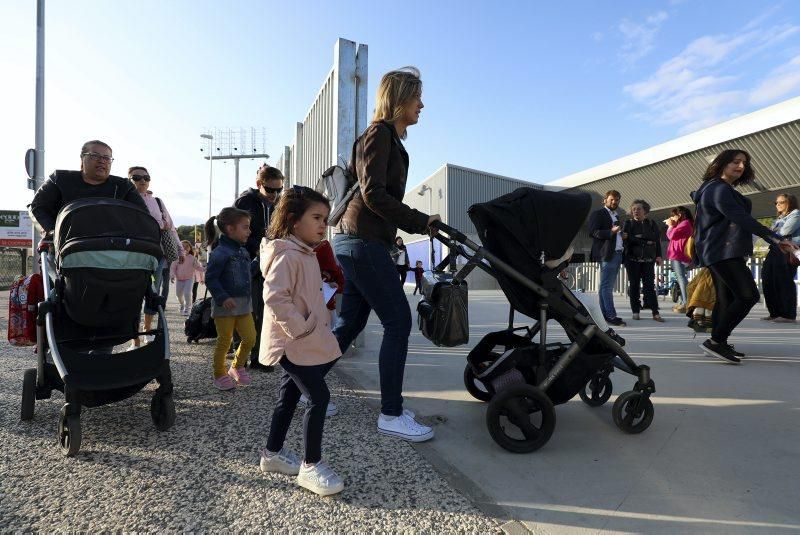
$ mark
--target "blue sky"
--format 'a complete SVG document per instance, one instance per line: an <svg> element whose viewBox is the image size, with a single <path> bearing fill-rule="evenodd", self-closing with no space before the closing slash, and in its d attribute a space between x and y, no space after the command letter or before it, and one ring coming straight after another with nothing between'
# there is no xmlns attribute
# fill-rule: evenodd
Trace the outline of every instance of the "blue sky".
<svg viewBox="0 0 800 535"><path fill-rule="evenodd" d="M77 167L80 143L93 137L107 140L115 150L114 174L123 175L129 165L142 164L150 168L155 193L163 197L179 224L203 221L208 209L208 168L201 156L199 134L208 127L266 127L268 152L274 155L291 142L294 124L303 119L332 63L334 41L340 36L369 46L369 109L381 74L397 66L416 65L423 74L425 107L419 124L410 130L406 145L411 156L410 186L421 181L446 162L545 183L800 94L800 12L794 2L708 1L423 2L343 1L337 2L175 1L51 2L47 4L46 169ZM34 145L35 1L0 0L0 71L3 81L0 169L5 194L0 209L23 209L33 194L25 188L23 152ZM214 210L230 203L233 195L233 164L215 165ZM253 178L258 162L244 161L240 173L246 183Z"/></svg>

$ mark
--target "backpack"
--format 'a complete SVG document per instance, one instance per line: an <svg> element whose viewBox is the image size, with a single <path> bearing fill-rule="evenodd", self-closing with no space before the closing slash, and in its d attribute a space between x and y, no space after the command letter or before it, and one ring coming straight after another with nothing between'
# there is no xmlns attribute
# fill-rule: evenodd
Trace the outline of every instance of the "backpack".
<svg viewBox="0 0 800 535"><path fill-rule="evenodd" d="M356 149L364 134L355 140L353 144L349 165L343 161L339 164L329 167L322 175L318 181L315 190L325 195L331 201L331 208L328 218L328 225L334 227L338 225L350 202L360 191L359 183L356 168ZM396 134L392 131L392 143L396 142L395 138ZM380 123L389 128L385 123Z"/></svg>
<svg viewBox="0 0 800 535"><path fill-rule="evenodd" d="M25 276L20 276L11 284L9 298L8 333L8 340L11 345L20 346L28 346L35 345L37 340L36 320L38 303L44 300L43 280L41 274L33 274Z"/></svg>

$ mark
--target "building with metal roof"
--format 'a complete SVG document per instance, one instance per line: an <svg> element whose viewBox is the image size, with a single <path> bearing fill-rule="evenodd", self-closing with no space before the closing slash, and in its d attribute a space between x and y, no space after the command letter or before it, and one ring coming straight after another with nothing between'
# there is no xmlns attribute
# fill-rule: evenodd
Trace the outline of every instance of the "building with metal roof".
<svg viewBox="0 0 800 535"><path fill-rule="evenodd" d="M691 206L690 192L696 190L709 163L717 154L726 149L739 148L750 152L757 181L752 185L741 188L741 192L752 200L754 218L775 216L774 201L778 192L800 194L800 96L647 149L553 181L547 185L588 192L596 198L598 208L605 192L614 188L622 194L621 207L626 208L631 200L639 198L648 201L652 208L650 218L659 221L666 218L673 207L680 205ZM578 241L578 249L587 249L590 243L585 231Z"/></svg>

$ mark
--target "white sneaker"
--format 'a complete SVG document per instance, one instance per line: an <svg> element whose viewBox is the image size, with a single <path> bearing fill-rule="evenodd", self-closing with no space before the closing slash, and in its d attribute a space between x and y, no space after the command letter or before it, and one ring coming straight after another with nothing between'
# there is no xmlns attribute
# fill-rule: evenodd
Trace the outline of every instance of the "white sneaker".
<svg viewBox="0 0 800 535"><path fill-rule="evenodd" d="M338 408L334 403L329 401L328 405L326 409L326 412L325 416L328 417L334 416L338 414ZM308 399L305 395L301 395L298 404L304 407L308 406Z"/></svg>
<svg viewBox="0 0 800 535"><path fill-rule="evenodd" d="M125 351L132 351L138 349L138 345L137 347L134 343L131 343L126 349Z"/></svg>
<svg viewBox="0 0 800 535"><path fill-rule="evenodd" d="M265 449L261 451L260 464L260 470L265 473L272 472L276 472L291 475L298 475L300 468L300 461L296 454L284 447L277 453L270 452Z"/></svg>
<svg viewBox="0 0 800 535"><path fill-rule="evenodd" d="M380 434L396 437L412 442L423 442L434 438L434 432L432 428L418 423L404 411L402 415L395 417L385 415L381 413L377 422L377 429Z"/></svg>
<svg viewBox="0 0 800 535"><path fill-rule="evenodd" d="M145 335L144 338L145 343L151 343L154 341L155 337L155 335Z"/></svg>
<svg viewBox="0 0 800 535"><path fill-rule="evenodd" d="M344 489L344 485L342 479L325 463L321 461L311 466L302 463L297 478L297 484L321 496L326 496L338 493Z"/></svg>

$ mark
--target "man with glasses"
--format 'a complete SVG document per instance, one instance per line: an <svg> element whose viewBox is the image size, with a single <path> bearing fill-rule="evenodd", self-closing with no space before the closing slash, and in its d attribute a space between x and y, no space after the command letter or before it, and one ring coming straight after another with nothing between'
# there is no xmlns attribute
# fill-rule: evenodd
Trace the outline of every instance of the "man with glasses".
<svg viewBox="0 0 800 535"><path fill-rule="evenodd" d="M36 221L46 234L52 234L55 228L56 218L60 209L68 203L79 199L95 197L105 197L125 200L146 209L145 204L132 183L121 177L110 175L110 171L113 160L111 147L99 139L86 142L82 147L80 154L81 163L80 171L57 170L48 178L36 192L30 206L31 217Z"/></svg>
<svg viewBox="0 0 800 535"><path fill-rule="evenodd" d="M251 292L253 312L257 335L256 342L251 352L250 368L265 371L273 371L273 366L264 366L258 362L258 352L260 345L260 335L264 305L263 300L263 291L264 279L258 266L260 243L265 236L276 204L283 187L284 178L281 171L264 163L257 171L256 188L250 188L239 196L234 203L234 207L250 212L251 218L250 226L251 233L245 246L254 264L252 271Z"/></svg>

